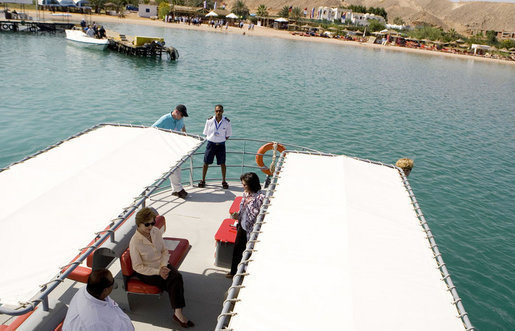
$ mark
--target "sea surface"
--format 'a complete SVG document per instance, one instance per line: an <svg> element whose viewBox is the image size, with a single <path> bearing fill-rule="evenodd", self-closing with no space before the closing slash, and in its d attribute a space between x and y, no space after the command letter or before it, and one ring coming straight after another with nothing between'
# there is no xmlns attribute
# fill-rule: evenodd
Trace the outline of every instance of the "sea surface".
<svg viewBox="0 0 515 331"><path fill-rule="evenodd" d="M443 254L444 259L473 324L479 330L515 330L515 66L418 54L412 54L340 45L334 45L205 32L111 24L106 27L130 35L163 36L166 42L179 50L180 58L177 62L129 57L118 53L86 50L66 42L63 34L44 34L0 33L0 168L98 123L113 122L150 125L178 103L186 104L190 115L185 121L187 132L201 134L206 118L211 115L217 102L225 105L225 114L232 120L234 137L250 137L296 144L327 152L350 155L390 163L402 157L414 158L415 166L409 180ZM306 186L306 194L324 194L310 191Z"/></svg>

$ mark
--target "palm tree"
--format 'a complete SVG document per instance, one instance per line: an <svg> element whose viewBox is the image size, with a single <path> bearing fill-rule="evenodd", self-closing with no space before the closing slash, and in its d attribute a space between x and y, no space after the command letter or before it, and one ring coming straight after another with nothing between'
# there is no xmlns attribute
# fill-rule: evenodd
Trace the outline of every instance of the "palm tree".
<svg viewBox="0 0 515 331"><path fill-rule="evenodd" d="M281 17L287 18L289 15L289 6L285 6L279 11L278 15Z"/></svg>
<svg viewBox="0 0 515 331"><path fill-rule="evenodd" d="M239 16L241 16L244 20L249 14L249 10L248 8L242 0L238 0L234 5L232 8L232 12Z"/></svg>
<svg viewBox="0 0 515 331"><path fill-rule="evenodd" d="M266 5L262 4L260 5L259 5L257 9L257 13L256 13L258 17L268 17L269 15L268 11L267 10Z"/></svg>
<svg viewBox="0 0 515 331"><path fill-rule="evenodd" d="M289 15L290 17L296 21L301 17L302 17L303 13L301 8L299 7L294 7Z"/></svg>

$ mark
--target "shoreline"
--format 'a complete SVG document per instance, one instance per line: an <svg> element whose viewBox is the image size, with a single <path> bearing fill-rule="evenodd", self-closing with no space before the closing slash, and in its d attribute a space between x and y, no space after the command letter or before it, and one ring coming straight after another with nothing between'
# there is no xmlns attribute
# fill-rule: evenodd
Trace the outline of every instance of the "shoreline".
<svg viewBox="0 0 515 331"><path fill-rule="evenodd" d="M289 31L272 29L267 27L255 26L253 30L248 30L248 24L242 29L235 27L216 29L205 24L199 26L182 23L167 23L160 20L154 20L138 17L136 13L130 13L124 18L120 18L116 16L101 15L97 14L87 15L75 13L70 13L71 16L66 17L52 17L51 12L45 11L39 11L39 18L35 11L27 11L28 14L39 19L53 19L57 22L74 22L79 23L83 17L89 22L105 23L128 24L151 26L161 27L174 29L191 30L216 33L235 34L244 34L247 36L257 36L269 38L277 38L305 42L315 42L354 47L362 47L389 51L400 52L432 56L441 56L451 58L466 60L470 60L511 65L515 65L515 61L497 59L480 56L475 56L412 48L365 43L331 38L315 37L308 37L297 35L292 35Z"/></svg>

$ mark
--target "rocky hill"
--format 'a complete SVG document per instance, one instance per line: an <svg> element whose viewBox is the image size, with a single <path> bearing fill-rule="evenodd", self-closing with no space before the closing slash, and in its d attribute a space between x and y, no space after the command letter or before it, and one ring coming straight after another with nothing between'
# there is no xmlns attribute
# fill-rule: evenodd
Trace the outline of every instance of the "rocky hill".
<svg viewBox="0 0 515 331"><path fill-rule="evenodd" d="M261 4L265 4L269 9L269 13L275 13L285 6L291 6L310 9L314 7L324 6L333 7L343 6L351 4L369 7L383 7L387 11L389 22L392 23L395 17L400 17L409 24L426 23L446 29L452 28L461 33L484 30L507 31L515 32L515 3L485 2L452 2L448 0L349 0L345 1L335 0L243 0L252 12ZM229 10L236 0L232 0L227 2Z"/></svg>

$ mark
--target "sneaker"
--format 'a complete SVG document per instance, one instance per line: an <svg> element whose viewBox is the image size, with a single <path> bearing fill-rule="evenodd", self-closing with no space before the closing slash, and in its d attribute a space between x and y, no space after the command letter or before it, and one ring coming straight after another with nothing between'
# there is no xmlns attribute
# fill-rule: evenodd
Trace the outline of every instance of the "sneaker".
<svg viewBox="0 0 515 331"><path fill-rule="evenodd" d="M229 187L228 183L224 181L223 183L222 181L222 185L223 189L228 189Z"/></svg>
<svg viewBox="0 0 515 331"><path fill-rule="evenodd" d="M188 194L183 188L182 190L177 192L173 192L172 195L175 196L185 199Z"/></svg>
<svg viewBox="0 0 515 331"><path fill-rule="evenodd" d="M199 188L204 188L205 186L205 181L203 180L199 182L198 185Z"/></svg>

